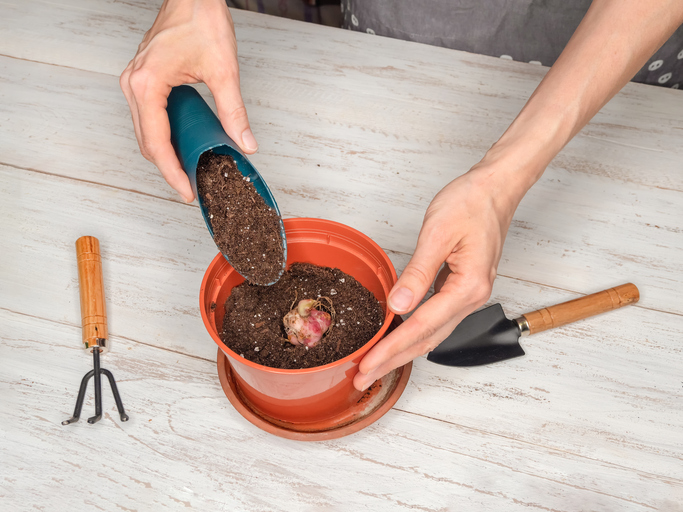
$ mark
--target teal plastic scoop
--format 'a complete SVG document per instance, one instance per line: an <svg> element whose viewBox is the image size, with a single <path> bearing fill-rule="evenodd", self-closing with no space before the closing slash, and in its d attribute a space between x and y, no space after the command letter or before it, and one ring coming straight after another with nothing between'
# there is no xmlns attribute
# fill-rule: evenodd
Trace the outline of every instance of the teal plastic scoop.
<svg viewBox="0 0 683 512"><path fill-rule="evenodd" d="M201 212L211 236L215 238L204 202L197 189L197 165L201 155L210 150L217 154L228 155L233 158L240 173L250 181L266 204L281 216L277 203L265 181L237 145L225 132L218 118L201 96L193 87L183 85L173 88L168 98L167 110L171 129L171 140L182 166L190 181L194 193L198 200ZM284 226L280 218L280 230L281 242L284 249L284 261L286 261L287 249ZM276 280L269 284L276 282L285 270L285 263ZM223 253L226 260L230 261L228 256Z"/></svg>

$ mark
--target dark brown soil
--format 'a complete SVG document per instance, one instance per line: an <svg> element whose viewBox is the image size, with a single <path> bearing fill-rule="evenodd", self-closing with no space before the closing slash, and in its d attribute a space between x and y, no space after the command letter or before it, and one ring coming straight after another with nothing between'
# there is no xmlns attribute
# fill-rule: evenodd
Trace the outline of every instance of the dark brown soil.
<svg viewBox="0 0 683 512"><path fill-rule="evenodd" d="M267 206L252 184L239 171L232 157L218 154L208 151L201 155L197 167L197 184L198 192L206 209L213 232L215 243L238 273L254 284L267 285L277 280L284 266L284 249L281 242L280 219L276 211Z"/></svg>
<svg viewBox="0 0 683 512"><path fill-rule="evenodd" d="M352 277L337 269L317 266L305 263L295 263L283 275L277 283L267 287L250 285L246 282L233 289L225 304L225 314L221 338L234 352L251 361L269 367L288 369L310 368L327 364L351 354L370 340L382 326L384 315L382 308L374 295ZM293 346L287 340L282 320L293 304L304 298L313 298L328 297L332 301L335 312L335 318L331 329L315 347L308 349L303 345Z"/></svg>

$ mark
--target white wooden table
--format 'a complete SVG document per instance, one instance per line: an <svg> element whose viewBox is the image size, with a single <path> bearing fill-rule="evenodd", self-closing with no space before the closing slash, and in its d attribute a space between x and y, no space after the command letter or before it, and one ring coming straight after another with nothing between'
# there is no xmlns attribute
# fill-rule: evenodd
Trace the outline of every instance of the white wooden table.
<svg viewBox="0 0 683 512"><path fill-rule="evenodd" d="M216 252L196 205L184 205L138 151L127 107L117 80L155 16L160 0L0 0L0 495L1 511L306 510L683 511L683 92L629 84L556 158L517 211L507 240L491 302L501 302L509 316L633 280L641 289L640 304L524 340L527 356L489 367L453 369L416 359L409 385L393 410L360 433L330 442L304 443L274 437L249 424L227 401L216 375L216 347L204 329L199 313L198 290L205 269ZM285 217L322 217L349 224L377 240L401 272L413 249L425 207L441 187L475 163L510 123L547 68L234 11L245 101L261 150L251 159L270 184ZM86 233L101 240L112 349L102 363L115 374L131 421L121 425L105 383L105 416L99 424L60 425L72 411L80 378L93 364L80 347L80 317L74 241ZM82 415L92 415L91 389ZM311 185L311 172L322 186Z"/></svg>

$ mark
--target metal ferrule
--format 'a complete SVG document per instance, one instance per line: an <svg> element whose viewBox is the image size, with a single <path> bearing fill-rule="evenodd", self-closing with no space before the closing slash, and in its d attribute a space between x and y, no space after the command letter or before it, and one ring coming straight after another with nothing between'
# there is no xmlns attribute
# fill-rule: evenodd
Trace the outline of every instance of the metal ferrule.
<svg viewBox="0 0 683 512"><path fill-rule="evenodd" d="M526 336L530 334L530 328L527 319L523 316L520 317L515 319L515 321L520 331L520 335L522 336Z"/></svg>
<svg viewBox="0 0 683 512"><path fill-rule="evenodd" d="M85 342L83 347L91 353L92 353L94 347L100 347L100 353L104 353L108 352L109 348L109 343L108 339L104 338L96 338L93 343Z"/></svg>

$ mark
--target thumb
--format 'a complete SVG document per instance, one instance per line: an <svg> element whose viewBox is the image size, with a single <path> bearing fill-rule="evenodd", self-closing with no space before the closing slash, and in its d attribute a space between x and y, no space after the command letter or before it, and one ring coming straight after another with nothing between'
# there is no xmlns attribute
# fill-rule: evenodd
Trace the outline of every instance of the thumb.
<svg viewBox="0 0 683 512"><path fill-rule="evenodd" d="M433 247L420 237L417 246L416 251L389 294L388 301L389 308L396 314L403 314L409 312L417 306L428 291L440 267L448 255L448 250L444 254L437 248Z"/></svg>
<svg viewBox="0 0 683 512"><path fill-rule="evenodd" d="M224 130L232 140L236 142L243 151L248 154L252 154L257 151L258 145L250 127L246 109L242 99L239 84L239 76L236 75L225 80L217 81L217 83L207 83L215 99L218 115Z"/></svg>

